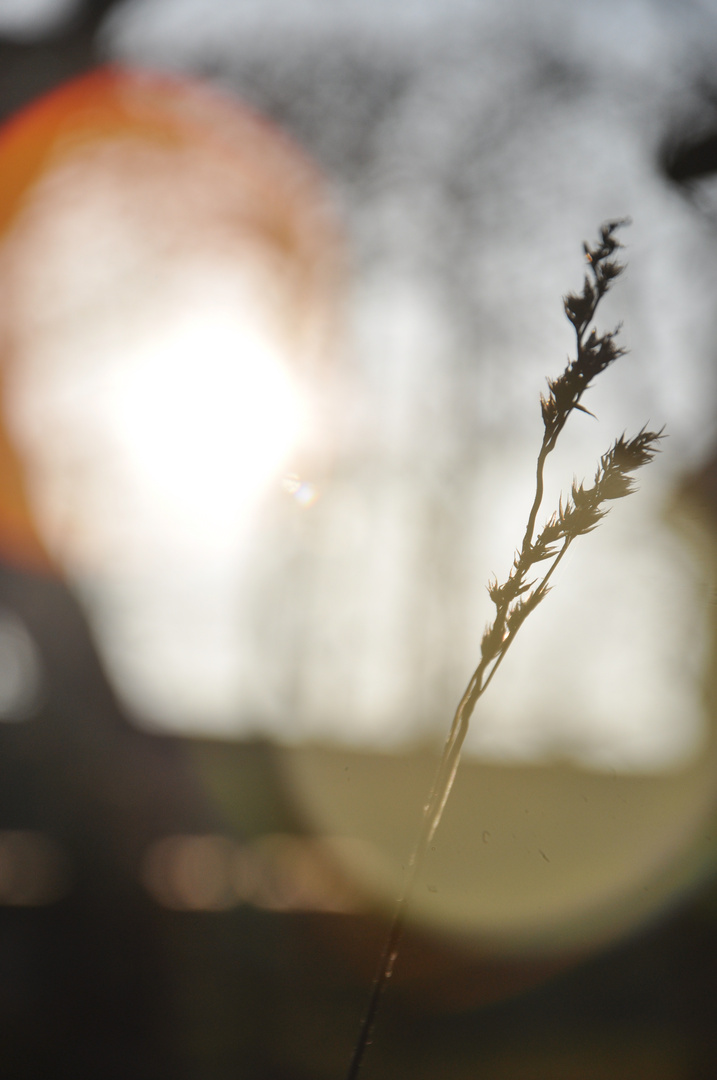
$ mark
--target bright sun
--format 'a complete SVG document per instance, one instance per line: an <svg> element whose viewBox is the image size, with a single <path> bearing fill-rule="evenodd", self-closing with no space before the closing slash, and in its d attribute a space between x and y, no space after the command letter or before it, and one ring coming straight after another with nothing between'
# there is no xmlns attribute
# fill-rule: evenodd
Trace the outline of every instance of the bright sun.
<svg viewBox="0 0 717 1080"><path fill-rule="evenodd" d="M4 403L10 435L23 460L30 503L49 554L88 598L95 629L139 714L182 725L183 715L221 724L237 716L240 653L235 622L243 551L254 542L262 502L310 457L315 425L310 402L325 351L325 326L330 322L335 265L333 239L319 178L300 152L267 123L240 105L191 82L111 69L72 82L32 107L0 135L0 163L10 191L0 208L0 273L7 298L2 329Z"/></svg>

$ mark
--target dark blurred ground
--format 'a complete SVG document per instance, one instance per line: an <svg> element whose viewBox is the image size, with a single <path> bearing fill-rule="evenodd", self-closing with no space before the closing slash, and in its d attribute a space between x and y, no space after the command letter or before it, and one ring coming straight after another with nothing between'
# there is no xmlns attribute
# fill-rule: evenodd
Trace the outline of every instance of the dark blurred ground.
<svg viewBox="0 0 717 1080"><path fill-rule="evenodd" d="M0 830L39 832L54 839L65 867L57 895L0 906L0 1022L2 1026L2 1075L8 1079L58 1076L137 1078L325 1078L342 1076L366 994L366 980L383 935L381 920L369 916L264 910L251 904L210 912L169 910L155 901L142 883L142 853L162 835L220 833L240 841L265 833L301 833L301 826L282 793L268 745L225 745L156 738L137 732L124 719L101 673L77 607L62 586L5 569L0 577L0 600L24 619L43 657L45 702L33 720L0 727ZM372 1077L619 1078L707 1078L714 1075L717 1015L712 985L717 955L717 884L706 883L679 907L628 940L594 955L533 963L483 958L411 936L388 992L365 1074ZM210 773L234 779L231 814L225 816L205 791ZM487 998L483 1008L460 1007Z"/></svg>

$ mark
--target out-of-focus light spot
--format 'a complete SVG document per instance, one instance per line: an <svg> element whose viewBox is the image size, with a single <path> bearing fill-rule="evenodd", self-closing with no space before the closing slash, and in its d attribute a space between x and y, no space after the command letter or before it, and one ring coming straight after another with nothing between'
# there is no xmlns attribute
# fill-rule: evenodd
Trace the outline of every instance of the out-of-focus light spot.
<svg viewBox="0 0 717 1080"><path fill-rule="evenodd" d="M277 493L282 475L299 459L310 471L325 452L320 389L336 302L337 238L322 182L313 165L282 132L238 102L193 81L112 68L72 81L33 105L0 130L0 174L6 177L0 208L0 275L7 299L0 318L3 406L8 430L7 449L0 434L0 469L15 477L18 491L12 505L0 490L0 551L44 548L84 601L110 676L135 718L156 728L232 732L263 716L257 700L268 681L257 676L255 595L266 566L283 558L281 521L264 545L263 516L288 512ZM304 509L317 499L316 485L302 480L291 497ZM32 544L33 523L42 538Z"/></svg>
<svg viewBox="0 0 717 1080"><path fill-rule="evenodd" d="M80 0L0 0L0 35L21 41L30 41L59 29L80 8Z"/></svg>
<svg viewBox="0 0 717 1080"><path fill-rule="evenodd" d="M232 887L231 872L233 845L231 841L220 836L190 836L171 836L157 842L150 848L145 857L142 875L146 887L158 902L167 907L182 910L213 911L225 910L235 905L237 900Z"/></svg>
<svg viewBox="0 0 717 1080"><path fill-rule="evenodd" d="M273 834L260 839L254 847L255 856L259 861L263 871L252 895L246 897L257 906L277 911L318 911L340 913L356 911L359 906L356 895L331 860L329 850L317 840L283 834Z"/></svg>
<svg viewBox="0 0 717 1080"><path fill-rule="evenodd" d="M199 559L238 549L242 536L251 529L256 503L308 427L308 412L299 389L303 342L290 332L288 270L273 265L270 244L237 235L229 242L214 235L221 208L208 209L197 190L207 178L185 176L176 198L186 202L187 219L176 220L182 209L157 205L161 180L169 184L172 161L131 145L108 156L86 150L78 165L57 170L37 185L8 248L15 305L14 360L8 369L10 424L29 461L35 507L49 545L61 564L80 574L137 559L157 541L165 551L192 547ZM240 211L223 189L216 197L227 218ZM200 167L190 157L184 164L189 172Z"/></svg>
<svg viewBox="0 0 717 1080"><path fill-rule="evenodd" d="M195 514L209 514L213 525L219 508L230 508L233 513L255 498L288 453L300 430L300 406L296 388L289 378L286 363L272 343L234 312L205 310L193 315L130 360L116 402L118 425L139 471L161 498L183 503L191 490ZM196 362L201 356L201 376Z"/></svg>
<svg viewBox="0 0 717 1080"><path fill-rule="evenodd" d="M7 906L29 907L49 905L61 899L69 889L69 877L66 861L57 843L45 834L28 830L0 831L0 904Z"/></svg>
<svg viewBox="0 0 717 1080"><path fill-rule="evenodd" d="M317 840L282 834L273 834L249 843L239 843L220 835L178 835L163 838L151 845L144 857L141 876L146 889L160 905L174 910L218 912L246 903L261 909L275 911L346 913L360 910L361 903L355 891L338 869L330 847Z"/></svg>
<svg viewBox="0 0 717 1080"><path fill-rule="evenodd" d="M80 570L112 560L117 568L130 557L134 564L174 537L174 550L190 550L205 558L238 551L244 534L251 530L256 504L299 437L306 413L296 380L292 378L280 345L240 309L212 298L212 275L197 283L192 311L184 313L178 301L170 313L161 313L147 334L142 326L127 334L123 348L103 351L87 322L74 346L72 361L57 355L55 370L43 369L25 380L21 416L29 440L41 439L49 430L62 446L40 485L42 520L54 550ZM74 507L68 508L69 492L74 491ZM93 464L88 459L88 447L94 447Z"/></svg>
<svg viewBox="0 0 717 1080"><path fill-rule="evenodd" d="M40 701L42 680L42 668L36 645L21 620L10 610L0 610L0 721L19 721L27 719L35 713Z"/></svg>
<svg viewBox="0 0 717 1080"><path fill-rule="evenodd" d="M283 478L282 485L284 491L293 498L298 505L303 508L309 508L316 502L319 496L317 487L311 482L304 480L296 473L289 473Z"/></svg>

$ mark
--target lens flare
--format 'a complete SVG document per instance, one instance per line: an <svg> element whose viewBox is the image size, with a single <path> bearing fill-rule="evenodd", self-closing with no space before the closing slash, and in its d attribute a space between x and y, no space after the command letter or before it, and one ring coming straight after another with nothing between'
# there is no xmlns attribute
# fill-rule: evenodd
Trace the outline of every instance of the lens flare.
<svg viewBox="0 0 717 1080"><path fill-rule="evenodd" d="M283 134L242 105L190 80L108 68L69 83L20 114L0 134L0 278L7 301L0 316L0 359L8 441L0 429L0 478L9 477L0 494L0 551L41 564L43 549L84 599L108 668L135 716L155 726L226 729L253 710L242 698L244 654L239 627L250 555L267 502L280 495L282 478L300 463L310 471L323 437L316 406L335 303L337 243L323 187L315 168ZM316 485L302 480L293 498L304 509L316 501Z"/></svg>

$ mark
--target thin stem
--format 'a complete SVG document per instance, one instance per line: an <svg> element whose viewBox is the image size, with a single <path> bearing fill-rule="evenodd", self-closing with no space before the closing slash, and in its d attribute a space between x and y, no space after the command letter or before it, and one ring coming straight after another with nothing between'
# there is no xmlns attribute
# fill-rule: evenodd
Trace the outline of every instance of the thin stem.
<svg viewBox="0 0 717 1080"><path fill-rule="evenodd" d="M408 903L417 877L422 867L428 847L439 824L457 772L462 748L475 705L485 688L480 685L483 664L479 666L469 683L456 711L434 779L428 801L424 807L421 828L409 862L402 892L397 900L390 928L381 956L367 1008L361 1026L346 1080L356 1080L367 1048L370 1044L380 999L388 981L391 977L404 927Z"/></svg>
<svg viewBox="0 0 717 1080"><path fill-rule="evenodd" d="M379 967L373 985L366 1012L363 1019L356 1046L350 1064L346 1080L356 1080L367 1048L370 1044L380 999L387 983L393 973L393 969L404 927L409 888L405 887L403 895L397 901L392 922L386 942L380 958ZM412 886L412 877L408 882Z"/></svg>
<svg viewBox="0 0 717 1080"><path fill-rule="evenodd" d="M494 664L486 676L486 662L482 660L471 677L457 708L440 759L423 813L420 831L409 862L402 891L397 900L387 938L380 959L369 1000L347 1076L347 1080L356 1080L367 1048L370 1044L378 1008L384 990L392 974L404 928L408 903L429 846L438 828L457 773L463 745L476 704L487 688L516 635L509 633ZM536 594L544 593L548 582L567 550L572 539L567 538L538 587ZM533 505L532 519L534 523L541 502L542 486L542 468L548 451L541 451L538 461L536 500Z"/></svg>
<svg viewBox="0 0 717 1080"><path fill-rule="evenodd" d="M384 990L392 975L405 924L408 903L429 846L438 828L457 773L463 745L476 704L491 682L516 634L509 633L495 661L486 676L486 663L482 659L469 681L455 713L423 812L421 828L409 862L402 891L396 902L393 916L348 1072L346 1080L356 1080L367 1048L370 1044L378 1008ZM569 536L559 551L536 591L536 595L546 592L549 580L572 542ZM542 482L542 465L547 455L540 454L537 478ZM536 498L535 508L537 513L540 503Z"/></svg>
<svg viewBox="0 0 717 1080"><path fill-rule="evenodd" d="M565 538L563 546L557 555L536 591L536 595L543 595L547 589L549 581L554 572L563 558L574 538L572 535Z"/></svg>
<svg viewBox="0 0 717 1080"><path fill-rule="evenodd" d="M531 546L538 513L542 502L544 490L544 481L543 476L545 461L552 448L549 444L546 432L537 461L536 470L536 488L534 500L529 515L521 550L521 554L525 555Z"/></svg>

